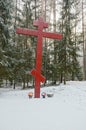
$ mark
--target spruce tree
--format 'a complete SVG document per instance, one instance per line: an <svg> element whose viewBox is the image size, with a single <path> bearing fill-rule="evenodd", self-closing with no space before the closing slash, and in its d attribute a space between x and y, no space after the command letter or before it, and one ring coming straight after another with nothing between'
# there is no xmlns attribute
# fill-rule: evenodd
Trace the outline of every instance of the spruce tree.
<svg viewBox="0 0 86 130"><path fill-rule="evenodd" d="M61 26L63 35L63 39L61 43L59 45L59 51L58 55L59 54L58 60L59 66L60 79L61 83L63 79L64 80L64 84L66 84L66 80L74 79L72 80L74 80L76 76L78 79L77 72L79 72L80 68L80 67L77 57L78 59L78 55L77 50L79 50L78 45L77 47L78 41L78 40L76 41L74 37L76 36L74 36L74 32L73 30L75 26L74 23L76 16L72 10L74 10L74 6L76 1L70 0L72 1L67 0L63 0L62 5L62 10L61 14L62 18L62 22Z"/></svg>
<svg viewBox="0 0 86 130"><path fill-rule="evenodd" d="M0 3L0 78L5 78L8 74L8 69L7 69L9 64L8 61L8 57L6 53L7 53L7 47L10 42L10 35L9 31L10 27L11 11L11 5L12 1L10 0L1 0Z"/></svg>

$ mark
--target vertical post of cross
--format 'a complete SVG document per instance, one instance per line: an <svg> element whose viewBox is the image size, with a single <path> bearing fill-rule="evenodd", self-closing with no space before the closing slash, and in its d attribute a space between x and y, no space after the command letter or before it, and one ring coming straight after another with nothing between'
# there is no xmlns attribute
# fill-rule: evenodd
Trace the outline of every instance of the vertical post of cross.
<svg viewBox="0 0 86 130"><path fill-rule="evenodd" d="M40 16L39 20L34 21L34 26L37 26L38 28L38 38L37 43L36 56L36 69L35 73L36 71L39 75L38 77L36 73L35 80L35 98L39 98L40 96L40 87L41 77L42 77L41 73L42 59L42 40L43 36L42 31L43 33L43 28L47 28L48 26L48 24L44 22L42 18ZM45 81L45 78L44 79Z"/></svg>

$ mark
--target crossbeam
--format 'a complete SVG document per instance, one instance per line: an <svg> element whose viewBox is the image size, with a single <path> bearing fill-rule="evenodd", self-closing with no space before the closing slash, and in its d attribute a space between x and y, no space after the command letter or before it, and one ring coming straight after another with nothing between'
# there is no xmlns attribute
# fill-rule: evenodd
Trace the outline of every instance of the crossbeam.
<svg viewBox="0 0 86 130"><path fill-rule="evenodd" d="M31 35L32 37L32 35L38 37L39 33L37 30L33 30L29 29L29 30L25 28L17 28L16 31L17 34L27 35ZM47 32L42 32L42 36L46 38L56 39L61 40L62 38L62 34L53 33Z"/></svg>

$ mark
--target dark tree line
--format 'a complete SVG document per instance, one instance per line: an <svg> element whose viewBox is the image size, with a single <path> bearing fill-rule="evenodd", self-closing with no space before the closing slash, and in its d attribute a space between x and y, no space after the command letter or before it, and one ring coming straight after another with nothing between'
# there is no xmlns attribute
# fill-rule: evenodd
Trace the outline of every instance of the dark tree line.
<svg viewBox="0 0 86 130"><path fill-rule="evenodd" d="M23 83L23 88L28 87L34 86L34 82L33 78L30 74L31 69L35 67L35 63L36 49L37 38L30 36L17 35L16 32L16 28L19 27L25 28L36 29L33 25L33 20L37 19L40 15L43 16L44 19L49 22L49 27L48 31L58 32L63 34L63 38L61 41L57 40L53 40L45 39L43 41L43 57L42 72L46 77L46 81L44 84L45 86L48 81L51 83L55 85L57 82L60 83L64 82L65 85L67 80L82 80L83 78L82 69L78 60L79 55L80 35L76 30L79 20L78 18L79 12L77 9L78 5L80 7L79 0L70 0L72 1L66 0L59 1L55 0L51 1L51 0L47 3L46 1L28 0L21 0L23 1L18 0L14 1L10 0L1 0L0 3L0 81L1 85L5 80L6 84L8 82L15 88L16 83ZM57 8L59 8L59 12L58 12ZM57 17L58 15L59 14L59 17Z"/></svg>

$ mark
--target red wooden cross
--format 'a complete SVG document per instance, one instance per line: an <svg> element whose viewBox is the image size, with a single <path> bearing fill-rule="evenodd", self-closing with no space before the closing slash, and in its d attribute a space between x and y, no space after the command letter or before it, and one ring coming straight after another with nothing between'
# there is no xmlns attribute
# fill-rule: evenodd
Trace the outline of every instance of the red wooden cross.
<svg viewBox="0 0 86 130"><path fill-rule="evenodd" d="M45 81L45 77L41 75L42 58L42 39L43 37L48 38L57 39L61 40L62 39L62 35L60 34L53 33L47 32L43 32L43 28L48 28L48 23L44 22L42 18L40 17L39 19L34 21L33 25L38 27L38 30L34 30L19 28L16 29L16 33L19 34L28 35L32 35L38 37L36 53L36 68L31 71L31 73L35 78L35 98L40 98L40 82L44 82Z"/></svg>

